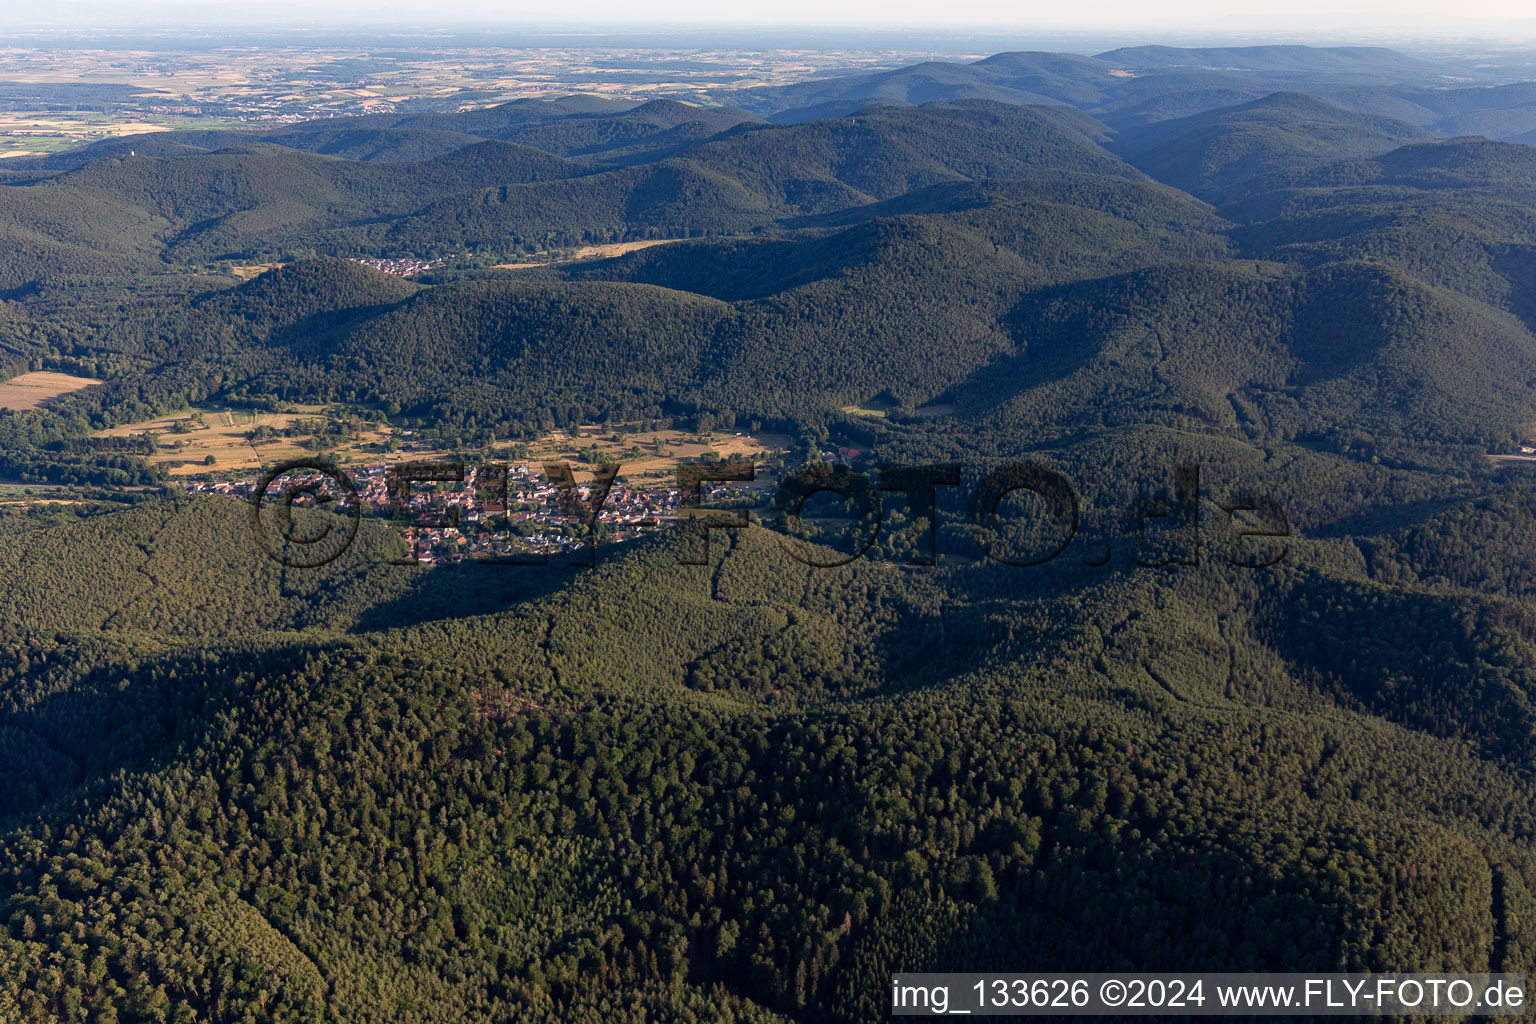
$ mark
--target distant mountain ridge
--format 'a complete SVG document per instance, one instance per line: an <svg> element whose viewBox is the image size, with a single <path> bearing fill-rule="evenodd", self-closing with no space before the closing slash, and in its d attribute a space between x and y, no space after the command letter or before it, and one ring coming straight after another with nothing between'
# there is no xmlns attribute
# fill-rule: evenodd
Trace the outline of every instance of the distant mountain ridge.
<svg viewBox="0 0 1536 1024"><path fill-rule="evenodd" d="M92 159L136 153L158 156L217 150L264 142L311 153L363 160L399 162L426 159L486 139L526 144L558 155L600 158L611 149L630 155L707 137L736 124L758 120L757 115L725 107L687 103L665 98L642 103L580 94L554 99L524 99L482 109L452 113L376 114L329 118L269 129L175 131L104 141L91 146L27 163L54 169L70 169Z"/></svg>
<svg viewBox="0 0 1536 1024"><path fill-rule="evenodd" d="M266 142L311 153L377 162L418 162L485 139L513 142L596 166L628 166L683 153L737 127L764 121L785 124L845 117L865 109L968 101L1075 108L1098 120L1107 132L1138 135L1155 125L1256 102L1279 93L1308 95L1348 112L1403 122L1434 136L1484 135L1497 140L1528 142L1536 137L1536 81L1469 86L1441 65L1382 47L1265 46L1202 48L1138 46L1089 55L1009 50L964 65L939 61L771 87L725 90L698 97L660 97L642 102L579 94L555 99L523 99L488 108L453 113L377 114L321 120L274 129L185 131L107 140L64 154L13 161L5 170L68 170L106 155L178 156ZM1407 140L1400 127L1386 133Z"/></svg>
<svg viewBox="0 0 1536 1024"><path fill-rule="evenodd" d="M1167 46L1142 46L1121 48L1097 54L1094 59L1121 68L1142 72L1158 69L1190 69L1315 75L1354 75L1375 78L1390 74L1427 76L1438 73L1435 65L1411 58L1385 47L1320 47L1297 45L1256 45L1252 46L1191 48Z"/></svg>
<svg viewBox="0 0 1536 1024"><path fill-rule="evenodd" d="M840 115L870 104L905 105L960 98L974 98L1025 104L1058 103L1074 106L1117 127L1188 116L1261 98L1274 92L1303 91L1357 112L1392 116L1443 134L1479 133L1505 139L1536 130L1536 83L1466 87L1454 81L1440 65L1379 47L1326 47L1273 45L1208 48L1146 46L1117 49L1094 55L1022 51L999 53L969 64L933 62L890 70L738 92L720 98L779 122Z"/></svg>

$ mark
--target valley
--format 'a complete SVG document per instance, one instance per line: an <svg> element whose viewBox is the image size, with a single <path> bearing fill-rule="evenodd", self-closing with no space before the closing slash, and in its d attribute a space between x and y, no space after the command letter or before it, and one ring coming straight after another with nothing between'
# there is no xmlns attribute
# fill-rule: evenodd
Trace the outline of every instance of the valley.
<svg viewBox="0 0 1536 1024"><path fill-rule="evenodd" d="M315 405L274 413L232 408L189 408L152 419L105 429L93 435L101 439L152 438L156 450L148 459L174 477L256 471L279 463L321 455L343 466L368 463L385 464L412 460L450 461L465 454L464 448L412 430L354 418L346 409ZM516 458L526 462L570 461L579 481L590 478L593 468L616 461L624 467L620 479L669 480L679 461L744 459L759 460L784 453L791 443L787 435L766 432L721 434L670 429L648 430L638 424L583 424L508 445L489 444L474 453L489 458Z"/></svg>
<svg viewBox="0 0 1536 1024"><path fill-rule="evenodd" d="M896 971L1524 972L1536 957L1536 499L1527 453L1536 401L1536 104L1531 55L1439 47L1129 43L1094 51L853 49L339 45L204 52L119 49L99 72L78 51L22 49L0 77L0 104L22 113L90 101L124 117L166 92L215 121L5 159L0 170L0 968L0 1021L441 1024L692 1021L852 1024L886 1017ZM677 467L730 471L744 460L758 478L702 483L696 516ZM338 462L351 488L290 467L253 503L262 476L295 459ZM403 500L391 472L425 462Z"/></svg>

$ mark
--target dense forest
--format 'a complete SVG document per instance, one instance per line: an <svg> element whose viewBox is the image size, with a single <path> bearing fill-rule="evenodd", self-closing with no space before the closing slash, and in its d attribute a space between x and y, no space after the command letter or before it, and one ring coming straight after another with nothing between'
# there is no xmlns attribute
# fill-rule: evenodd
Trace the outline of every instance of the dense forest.
<svg viewBox="0 0 1536 1024"><path fill-rule="evenodd" d="M1414 61L1367 49L1176 53L1145 47L1096 58L1027 54L804 84L715 106L570 98L464 112L334 120L267 133L181 132L12 165L0 187L0 367L6 377L57 369L101 383L0 415L0 1020L26 1022L870 1021L886 1016L890 973L927 970L1524 971L1536 956L1536 586L1531 583L1536 415L1536 149L1515 141L1522 93L1427 88ZM711 537L706 564L687 564L682 529L597 548L595 564L401 566L388 525L368 518L344 555L316 569L280 565L254 543L244 502L168 488L152 440L102 432L196 405L261 410L326 402L471 452L576 425L657 421L788 434L805 488L862 479L853 505L882 508L875 536L806 527L789 499ZM666 240L613 258L564 258L581 243ZM347 257L442 261L403 278ZM66 485L70 503L20 500L11 485ZM1188 72L1187 62L1260 68L1255 77ZM1498 109L1501 139L1459 137ZM1045 514L1070 487L1071 517Z"/></svg>

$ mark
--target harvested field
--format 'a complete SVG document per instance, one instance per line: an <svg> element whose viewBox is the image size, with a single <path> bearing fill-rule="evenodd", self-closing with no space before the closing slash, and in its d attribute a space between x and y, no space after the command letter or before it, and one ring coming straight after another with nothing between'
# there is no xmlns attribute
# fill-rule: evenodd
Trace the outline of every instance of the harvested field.
<svg viewBox="0 0 1536 1024"><path fill-rule="evenodd" d="M0 384L0 407L6 407L18 411L37 408L58 397L101 382L95 379L45 371L36 371L22 374Z"/></svg>
<svg viewBox="0 0 1536 1024"><path fill-rule="evenodd" d="M655 246L674 243L686 239L659 239L585 246L577 249L569 255L555 259L501 264L495 265L494 269L520 269L556 265L590 259L604 259L616 257L631 252Z"/></svg>

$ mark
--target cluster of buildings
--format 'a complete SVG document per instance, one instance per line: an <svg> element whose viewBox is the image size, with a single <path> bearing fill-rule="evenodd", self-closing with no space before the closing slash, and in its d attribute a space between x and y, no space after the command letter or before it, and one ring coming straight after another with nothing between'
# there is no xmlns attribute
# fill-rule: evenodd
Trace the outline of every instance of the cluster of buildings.
<svg viewBox="0 0 1536 1024"><path fill-rule="evenodd" d="M397 276L408 277L441 265L455 258L457 254L450 253L445 256L430 260L415 258L386 258L355 257L351 260L385 273Z"/></svg>
<svg viewBox="0 0 1536 1024"><path fill-rule="evenodd" d="M433 566L468 560L575 550L587 545L593 488L585 483L562 487L529 465L499 464L465 467L463 481L451 479L454 463L416 463L420 470L399 472L400 463L376 463L350 472L365 515L395 518L412 556L422 564ZM676 519L681 496L676 486L631 487L615 481L604 498L598 516L601 543L623 542L669 525ZM188 494L219 494L249 500L257 480L185 481ZM724 484L713 488L710 500L733 500L758 494L745 484ZM281 500L281 479L263 501ZM450 477L431 481L425 476Z"/></svg>
<svg viewBox="0 0 1536 1024"><path fill-rule="evenodd" d="M402 491L390 465L370 465L355 481L365 506L384 516L394 512L403 527L402 535L417 560L432 566L461 560L574 549L588 543L585 523L591 515L592 488L586 484L563 488L527 465L503 464L466 468L464 481L416 481ZM627 541L658 527L677 513L677 488L632 488L615 483L604 498L598 517L607 541Z"/></svg>
<svg viewBox="0 0 1536 1024"><path fill-rule="evenodd" d="M826 463L845 465L852 465L854 459L858 458L862 453L860 449L842 446L837 446L830 450L820 452L819 458Z"/></svg>
<svg viewBox="0 0 1536 1024"><path fill-rule="evenodd" d="M243 111L235 116L235 120L242 123L255 124L265 128L277 125L286 125L299 124L326 118L348 116L347 114L328 110L312 103L301 112L267 112L257 108L247 107L238 108ZM259 105L277 108L280 104L272 103Z"/></svg>

